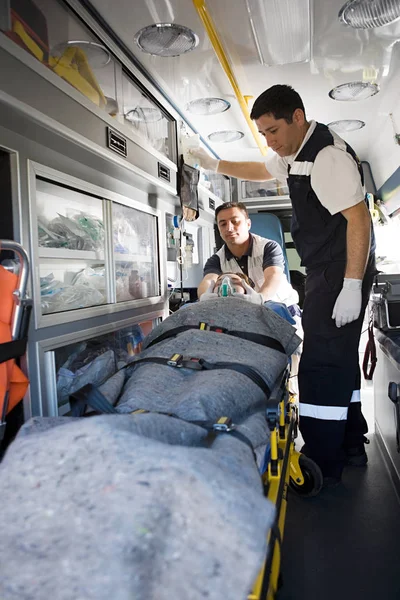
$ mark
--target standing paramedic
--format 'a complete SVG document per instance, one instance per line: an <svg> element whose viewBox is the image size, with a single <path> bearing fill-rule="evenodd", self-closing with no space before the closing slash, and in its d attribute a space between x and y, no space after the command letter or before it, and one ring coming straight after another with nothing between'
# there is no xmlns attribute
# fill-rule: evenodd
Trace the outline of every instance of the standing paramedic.
<svg viewBox="0 0 400 600"><path fill-rule="evenodd" d="M202 150L191 151L203 168L242 179L262 181L274 178L287 182L292 203L291 234L307 275L303 317L304 341L299 373L300 428L305 444L303 451L318 463L322 470L327 485L340 481L344 465L365 465L367 461L364 445L367 425L361 411L360 390L361 381L358 350L363 320L375 271L374 242L372 226L363 187L363 175L360 163L353 149L325 125L307 120L303 103L298 93L286 85L275 85L260 95L255 102L251 114L268 145L276 154L264 162L232 162L214 159Z"/></svg>

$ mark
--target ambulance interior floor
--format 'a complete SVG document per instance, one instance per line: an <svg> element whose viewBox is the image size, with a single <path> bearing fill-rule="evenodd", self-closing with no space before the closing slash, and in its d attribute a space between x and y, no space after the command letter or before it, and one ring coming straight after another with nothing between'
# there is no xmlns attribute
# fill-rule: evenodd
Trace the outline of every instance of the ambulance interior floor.
<svg viewBox="0 0 400 600"><path fill-rule="evenodd" d="M369 461L366 467L346 467L341 485L333 489L324 489L314 498L301 498L289 493L283 545L282 570L282 585L277 600L374 600L379 597L385 600L398 600L400 596L400 503L374 433L373 410L373 388L371 382L364 382L361 393L363 411L369 425L370 444L366 446Z"/></svg>

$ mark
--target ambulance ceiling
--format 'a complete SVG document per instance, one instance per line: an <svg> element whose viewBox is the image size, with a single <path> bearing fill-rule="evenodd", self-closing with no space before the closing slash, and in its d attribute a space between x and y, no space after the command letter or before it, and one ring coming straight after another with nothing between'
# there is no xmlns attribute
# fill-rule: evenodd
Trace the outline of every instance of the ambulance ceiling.
<svg viewBox="0 0 400 600"><path fill-rule="evenodd" d="M357 119L365 122L365 127L342 135L355 149L362 159L368 160L368 151L382 127L387 125L390 112L397 103L400 90L400 21L374 29L354 29L341 23L337 16L345 0L311 0L311 60L304 63L279 66L265 66L261 63L250 22L248 7L256 7L261 4L272 9L279 0L207 0L206 4L243 96L256 97L271 85L282 83L291 84L302 96L308 117L325 123L345 119ZM192 0L90 0L93 6L182 111L205 139L214 131L237 130L244 133L244 138L230 143L208 143L220 157L229 160L260 160L262 155L242 112L232 87L220 64ZM198 36L199 42L194 50L177 57L152 56L140 50L134 40L135 35L140 29L155 23L174 23L188 27ZM329 91L336 86L353 81L376 82L380 87L379 93L367 99L349 102L335 101L329 97ZM279 59L279 53L288 54L289 46L299 34L299 19L290 12L292 20L272 30L264 27L266 35L260 41L271 40L272 50ZM191 100L209 97L225 98L232 106L225 112L212 116L198 116L185 111ZM281 0L291 8L295 4L294 0ZM308 0L295 0L304 6Z"/></svg>

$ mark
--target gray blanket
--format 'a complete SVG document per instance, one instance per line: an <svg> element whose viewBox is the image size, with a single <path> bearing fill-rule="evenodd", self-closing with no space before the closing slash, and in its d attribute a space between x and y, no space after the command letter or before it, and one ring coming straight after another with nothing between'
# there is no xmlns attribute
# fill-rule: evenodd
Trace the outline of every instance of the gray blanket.
<svg viewBox="0 0 400 600"><path fill-rule="evenodd" d="M256 369L272 389L278 375L286 366L288 359L300 342L293 327L274 312L261 306L257 306L240 299L227 297L194 304L178 311L153 330L145 340L140 358L151 357L170 358L175 352L187 357L204 358L211 363L222 362L240 363ZM260 411L260 405L266 398L261 388L246 376L233 370L194 371L189 369L178 369L156 364L138 364L125 386L118 404L118 412L130 412L139 408L175 414L183 419L195 421L210 421L222 416L230 416L237 424L256 410ZM270 337L280 342L285 350L286 354L254 342L221 333L191 329L151 346L152 341L169 331L181 326L198 326L200 322L234 331L241 331Z"/></svg>
<svg viewBox="0 0 400 600"><path fill-rule="evenodd" d="M219 435L210 448L205 446L206 429L185 421L214 419L222 415L230 415L255 448L262 446L269 437L260 405L263 396L260 388L243 375L231 371L189 372L160 365L145 364L134 368L124 388L118 410L125 413L142 408L177 414L180 419L157 414L124 414L83 419L33 419L25 425L0 466L0 482L3 508L0 512L0 600L164 600L174 598L192 600L246 600L265 556L267 534L274 517L274 507L264 498L260 477L251 449L241 441L227 434ZM239 360L256 367L272 385L287 360L283 354L224 334L191 331L146 349L141 356L169 356L174 352L215 360ZM239 325L280 339L290 355L297 343L291 326L266 309L228 298L205 302L180 311L168 319L146 340L145 347L162 331L196 319L223 326L224 319L230 320L229 329L239 329Z"/></svg>

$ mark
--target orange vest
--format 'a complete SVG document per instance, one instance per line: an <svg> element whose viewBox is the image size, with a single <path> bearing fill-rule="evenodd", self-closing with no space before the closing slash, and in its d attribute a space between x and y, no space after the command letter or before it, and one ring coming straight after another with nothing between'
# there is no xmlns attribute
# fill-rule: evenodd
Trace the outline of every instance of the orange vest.
<svg viewBox="0 0 400 600"><path fill-rule="evenodd" d="M0 364L0 420L3 413L3 408L7 390L9 393L7 413L15 407L24 396L28 386L29 382L27 378L16 364L14 359L12 359ZM11 333L11 321L14 304L13 292L17 288L18 282L18 276L8 271L0 264L0 344L8 342L12 340Z"/></svg>

